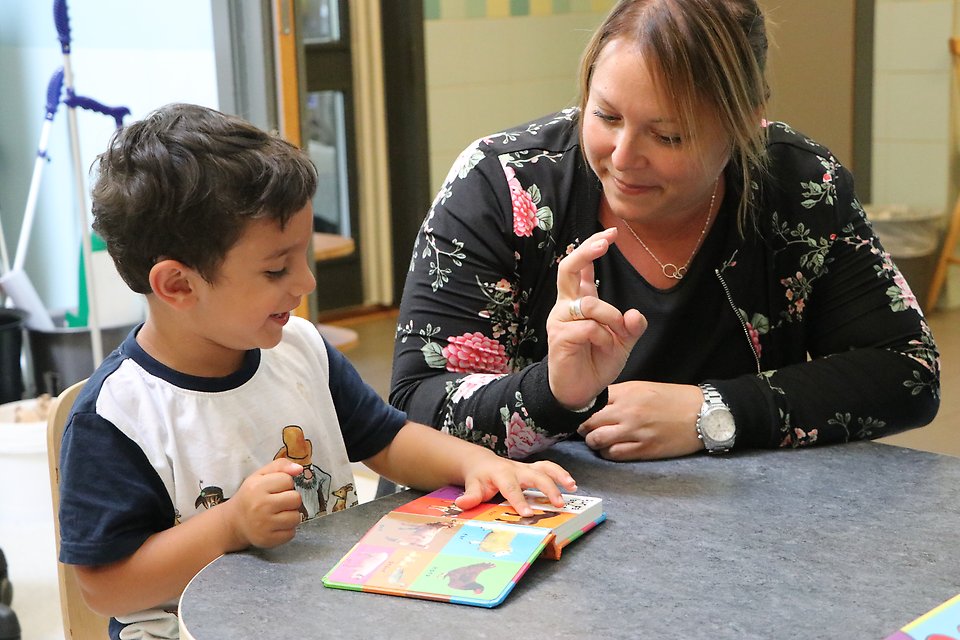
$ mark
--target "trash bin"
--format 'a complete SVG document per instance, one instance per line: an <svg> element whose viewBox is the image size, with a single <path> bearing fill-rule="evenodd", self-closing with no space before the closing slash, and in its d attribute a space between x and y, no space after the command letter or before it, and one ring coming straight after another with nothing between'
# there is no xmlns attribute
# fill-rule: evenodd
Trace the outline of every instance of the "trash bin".
<svg viewBox="0 0 960 640"><path fill-rule="evenodd" d="M944 221L943 210L930 207L919 207L904 205L884 205L866 204L864 208L884 248L891 256L911 288L921 308L926 309L926 298L936 266L937 256Z"/></svg>
<svg viewBox="0 0 960 640"><path fill-rule="evenodd" d="M23 376L21 365L21 357L23 342L23 330L26 313L18 309L0 308L0 404L21 400L24 392Z"/></svg>
<svg viewBox="0 0 960 640"><path fill-rule="evenodd" d="M34 377L37 393L47 393L57 395L71 385L90 376L94 370L91 335L89 328L74 328L66 327L64 317L60 315L53 318L55 327L53 331L29 329L28 334ZM135 325L125 325L117 327L101 328L101 335L104 357L113 351L124 339Z"/></svg>

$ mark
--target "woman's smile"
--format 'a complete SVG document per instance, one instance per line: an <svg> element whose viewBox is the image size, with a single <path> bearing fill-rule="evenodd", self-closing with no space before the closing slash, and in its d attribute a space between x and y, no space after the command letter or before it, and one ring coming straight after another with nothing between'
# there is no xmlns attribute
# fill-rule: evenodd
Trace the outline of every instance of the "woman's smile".
<svg viewBox="0 0 960 640"><path fill-rule="evenodd" d="M642 195L653 191L657 188L653 185L638 183L632 183L611 174L612 179L619 190L629 195Z"/></svg>

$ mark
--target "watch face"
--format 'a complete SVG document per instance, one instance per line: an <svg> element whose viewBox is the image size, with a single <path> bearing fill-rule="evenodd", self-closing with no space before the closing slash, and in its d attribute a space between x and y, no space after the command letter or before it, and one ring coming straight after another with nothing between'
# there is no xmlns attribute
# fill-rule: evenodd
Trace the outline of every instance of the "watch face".
<svg viewBox="0 0 960 640"><path fill-rule="evenodd" d="M704 414L701 420L700 428L704 435L715 442L724 442L733 438L735 434L735 426L732 414L728 411L721 409L713 409Z"/></svg>

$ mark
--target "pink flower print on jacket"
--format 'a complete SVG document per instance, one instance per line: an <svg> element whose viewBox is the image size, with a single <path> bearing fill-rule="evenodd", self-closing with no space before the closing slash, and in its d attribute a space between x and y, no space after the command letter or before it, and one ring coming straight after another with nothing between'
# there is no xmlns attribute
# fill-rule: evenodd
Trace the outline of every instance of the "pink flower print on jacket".
<svg viewBox="0 0 960 640"><path fill-rule="evenodd" d="M922 312L917 299L910 286L900 271L895 270L893 276L893 285L887 289L887 294L891 299L891 308L895 311L902 311L908 309L914 309L922 314Z"/></svg>
<svg viewBox="0 0 960 640"><path fill-rule="evenodd" d="M512 459L523 459L532 454L547 448L560 439L546 436L529 426L518 412L513 412L506 424L506 437L505 442L507 450L507 456Z"/></svg>
<svg viewBox="0 0 960 640"><path fill-rule="evenodd" d="M511 196L513 216L513 231L519 237L527 237L532 236L534 228L537 224L537 208L530 194L521 185L512 167L505 166L504 171Z"/></svg>
<svg viewBox="0 0 960 640"><path fill-rule="evenodd" d="M762 347L760 337L768 333L770 328L770 324L768 318L762 314L756 313L751 317L742 309L738 309L738 313L742 319L754 352L758 359L762 354Z"/></svg>
<svg viewBox="0 0 960 640"><path fill-rule="evenodd" d="M479 373L468 375L459 381L459 385L450 400L455 403L465 399L469 399L477 390L502 377L502 374L496 374ZM468 417L468 420L472 422L472 418ZM467 429L471 428L469 424Z"/></svg>
<svg viewBox="0 0 960 640"><path fill-rule="evenodd" d="M745 323L749 337L755 353L759 357L761 356L762 348L760 341L760 334L757 328L756 328L749 322Z"/></svg>
<svg viewBox="0 0 960 640"><path fill-rule="evenodd" d="M489 338L478 332L474 332L456 336L448 337L448 344L441 351L447 362L446 369L452 372L477 373L509 373L508 360L503 345L493 339Z"/></svg>

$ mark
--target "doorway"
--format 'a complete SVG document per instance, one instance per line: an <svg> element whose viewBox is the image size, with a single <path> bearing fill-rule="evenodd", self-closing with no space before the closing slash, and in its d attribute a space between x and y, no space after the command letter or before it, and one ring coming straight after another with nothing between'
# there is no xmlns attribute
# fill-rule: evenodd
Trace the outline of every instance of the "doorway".
<svg viewBox="0 0 960 640"><path fill-rule="evenodd" d="M318 169L319 182L314 204L315 231L349 240L353 251L337 251L317 264L317 294L311 297L310 315L349 315L366 307L394 306L399 302L416 233L430 203L423 0L385 0L357 3L346 0L212 0L218 60L219 88L223 110L244 116L263 128L280 130L287 138L306 149Z"/></svg>

